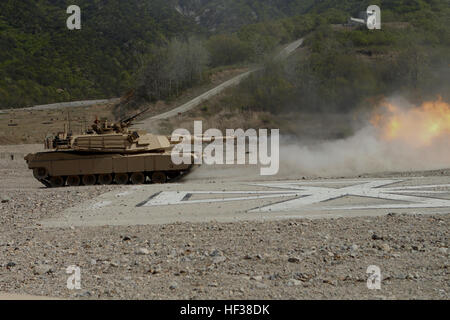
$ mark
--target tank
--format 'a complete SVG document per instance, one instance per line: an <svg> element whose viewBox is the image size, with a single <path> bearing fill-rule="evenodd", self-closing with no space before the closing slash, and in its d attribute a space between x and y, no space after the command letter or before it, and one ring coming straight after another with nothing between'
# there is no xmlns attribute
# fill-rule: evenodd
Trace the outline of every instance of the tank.
<svg viewBox="0 0 450 320"><path fill-rule="evenodd" d="M150 134L144 131L128 129L132 122L139 114L117 123L96 120L90 129L79 135L70 134L65 130L52 137L48 137L45 141L45 147L48 151L25 155L28 168L32 170L35 178L47 187L56 187L104 184L125 184L164 183L174 181L184 176L193 169L193 165L187 164L175 165L171 159L171 151L175 144L167 136ZM190 163L194 163L196 154L186 155L191 157Z"/></svg>

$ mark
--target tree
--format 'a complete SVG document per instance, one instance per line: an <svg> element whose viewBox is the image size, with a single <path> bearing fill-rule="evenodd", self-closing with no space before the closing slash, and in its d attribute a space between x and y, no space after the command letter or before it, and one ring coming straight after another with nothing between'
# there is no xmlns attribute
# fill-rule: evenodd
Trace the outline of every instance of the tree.
<svg viewBox="0 0 450 320"><path fill-rule="evenodd" d="M215 67L223 65L231 65L244 62L250 59L251 53L251 48L249 44L241 40L235 34L229 35L223 34L221 35L212 36L208 41L207 45L211 58L211 66Z"/></svg>
<svg viewBox="0 0 450 320"><path fill-rule="evenodd" d="M138 96L151 101L166 99L179 94L180 90L192 86L202 80L202 76L209 62L209 55L202 41L192 37L184 41L177 39L173 39L166 47L154 47L149 54L141 57L140 62L141 66L138 72L136 86Z"/></svg>

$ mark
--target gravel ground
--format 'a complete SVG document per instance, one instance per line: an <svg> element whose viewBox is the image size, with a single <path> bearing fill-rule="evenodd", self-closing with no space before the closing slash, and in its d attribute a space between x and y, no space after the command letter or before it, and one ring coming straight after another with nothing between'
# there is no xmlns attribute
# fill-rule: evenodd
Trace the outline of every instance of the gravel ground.
<svg viewBox="0 0 450 320"><path fill-rule="evenodd" d="M448 234L449 216L404 216L400 215L382 218L319 220L310 221L302 220L264 223L206 224L180 224L161 226L106 227L47 230L33 229L17 229L0 235L0 291L71 298L192 299L360 299L449 299ZM366 286L366 270L369 265L379 265L383 278L381 290L368 290ZM82 290L67 290L65 268L70 265L78 265L81 269Z"/></svg>
<svg viewBox="0 0 450 320"><path fill-rule="evenodd" d="M0 292L82 299L330 299L449 299L449 215L412 215L392 214L383 217L312 220L288 220L268 222L210 223L194 224L186 223L146 226L95 227L47 229L39 225L40 219L56 216L61 210L115 188L115 186L78 188L43 189L21 162L2 160L0 172ZM366 285L367 277L366 270L369 265L379 266L383 278L380 290L369 290ZM70 290L66 288L67 279L66 268L74 264L81 268L81 290Z"/></svg>
<svg viewBox="0 0 450 320"><path fill-rule="evenodd" d="M27 169L23 156L31 152L41 151L40 145L24 145L20 146L0 146L0 163L0 232L14 231L29 226L36 226L40 220L86 200L91 199L105 192L112 191L119 186L97 186L78 188L73 187L69 188L52 189L46 188L39 182L33 178L32 171ZM10 154L14 154L14 160L10 160Z"/></svg>

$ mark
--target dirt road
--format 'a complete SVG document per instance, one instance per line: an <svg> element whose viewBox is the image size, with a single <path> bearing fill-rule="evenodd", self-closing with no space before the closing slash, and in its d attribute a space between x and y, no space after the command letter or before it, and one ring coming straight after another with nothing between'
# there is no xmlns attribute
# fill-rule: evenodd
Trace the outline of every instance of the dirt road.
<svg viewBox="0 0 450 320"><path fill-rule="evenodd" d="M196 107L206 100L220 93L226 89L230 87L238 85L241 81L256 71L261 70L261 67L254 67L254 68L231 79L204 93L184 104L166 112L162 113L140 121L139 127L145 130L149 130L154 127L154 122L160 120L166 119L186 112ZM275 58L278 59L284 59L291 55L294 51L302 45L304 38L295 41L289 44L282 49Z"/></svg>
<svg viewBox="0 0 450 320"><path fill-rule="evenodd" d="M32 107L0 110L0 114L3 113L7 113L13 111L20 111L18 110L29 111L50 110L59 109L79 107L92 106L90 105L105 104L115 103L119 102L120 98L113 98L111 99L89 100L77 101L65 102L55 103L43 105L37 105Z"/></svg>

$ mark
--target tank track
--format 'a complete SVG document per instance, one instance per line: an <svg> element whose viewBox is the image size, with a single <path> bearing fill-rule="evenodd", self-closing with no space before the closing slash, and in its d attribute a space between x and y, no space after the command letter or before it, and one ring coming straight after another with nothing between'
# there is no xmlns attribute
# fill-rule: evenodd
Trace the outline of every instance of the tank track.
<svg viewBox="0 0 450 320"><path fill-rule="evenodd" d="M191 168L185 171L180 171L176 176L172 177L171 178L168 174L165 180L167 181L162 184L169 183L173 183L179 181L184 178L188 175L193 172L196 167L191 167ZM46 187L49 188L63 187L67 187L66 179L64 179L64 184L60 186L54 186L51 181L52 177L50 176L45 177L47 178L39 178L35 177L36 179ZM113 181L108 185L112 185L117 184L117 183ZM133 184L129 179L127 183L123 185L129 184ZM103 185L97 182L93 185ZM149 184L148 180L142 184ZM81 183L76 187L84 185ZM149 182L152 183L154 182ZM107 185L109 184L104 184Z"/></svg>
<svg viewBox="0 0 450 320"><path fill-rule="evenodd" d="M44 186L48 188L52 187L50 181L49 181L45 179L39 179L35 178L40 182L44 185Z"/></svg>

